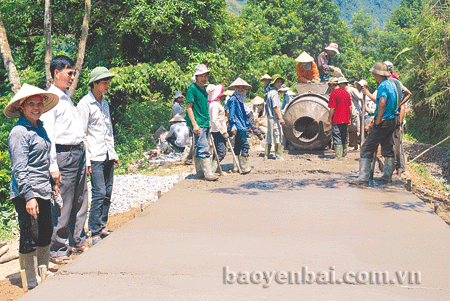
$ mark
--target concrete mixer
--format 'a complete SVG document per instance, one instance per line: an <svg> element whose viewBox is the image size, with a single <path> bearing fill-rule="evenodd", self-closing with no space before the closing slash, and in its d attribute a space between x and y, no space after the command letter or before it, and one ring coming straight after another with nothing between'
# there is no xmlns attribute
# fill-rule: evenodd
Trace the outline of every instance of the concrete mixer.
<svg viewBox="0 0 450 301"><path fill-rule="evenodd" d="M325 126L329 115L328 101L330 92L326 83L314 84L307 84L297 83L296 86L298 93L289 104L286 109L283 118L285 121L285 125L283 125L283 131L286 138L296 149L304 149L308 150L319 149L324 149L329 143L331 139L331 126Z"/></svg>

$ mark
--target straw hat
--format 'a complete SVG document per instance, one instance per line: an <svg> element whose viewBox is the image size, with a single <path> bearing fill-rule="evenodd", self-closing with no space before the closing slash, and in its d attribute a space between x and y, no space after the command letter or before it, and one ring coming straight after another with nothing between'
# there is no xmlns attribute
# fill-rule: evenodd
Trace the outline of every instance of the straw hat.
<svg viewBox="0 0 450 301"><path fill-rule="evenodd" d="M272 85L279 79L283 80L282 81L283 84L285 81L285 79L279 74L275 74L272 79L272 83L271 81L270 86L274 86Z"/></svg>
<svg viewBox="0 0 450 301"><path fill-rule="evenodd" d="M367 84L367 81L363 80L359 80L361 81L355 82L355 87L357 83L358 84L362 87L367 86L368 82Z"/></svg>
<svg viewBox="0 0 450 301"><path fill-rule="evenodd" d="M202 75L203 74L208 73L211 71L207 69L206 65L202 64L200 64L195 67L195 72L194 76Z"/></svg>
<svg viewBox="0 0 450 301"><path fill-rule="evenodd" d="M324 49L327 50L333 51L337 54L339 54L338 45L337 43L331 43Z"/></svg>
<svg viewBox="0 0 450 301"><path fill-rule="evenodd" d="M10 118L19 118L20 114L20 105L23 101L32 96L38 95L42 95L44 99L44 113L50 110L56 106L59 102L59 98L56 94L50 93L37 87L30 85L25 83L17 93L10 101L4 110L4 115Z"/></svg>
<svg viewBox="0 0 450 301"><path fill-rule="evenodd" d="M244 80L239 77L227 88L230 89L231 87L240 86L244 86L247 90L252 88L252 86L250 85Z"/></svg>
<svg viewBox="0 0 450 301"><path fill-rule="evenodd" d="M345 77L340 77L337 79L337 83L340 84L350 83L349 82Z"/></svg>
<svg viewBox="0 0 450 301"><path fill-rule="evenodd" d="M184 98L184 97L181 91L176 91L174 97L173 98L175 99L180 98Z"/></svg>
<svg viewBox="0 0 450 301"><path fill-rule="evenodd" d="M255 105L259 105L264 103L264 99L258 96L256 96L253 100L252 98L251 104Z"/></svg>
<svg viewBox="0 0 450 301"><path fill-rule="evenodd" d="M170 123L181 122L186 122L186 121L183 117L178 114L177 114L170 120L169 121Z"/></svg>
<svg viewBox="0 0 450 301"><path fill-rule="evenodd" d="M285 84L283 84L278 91L280 92L287 91L289 90L289 86L288 88Z"/></svg>
<svg viewBox="0 0 450 301"><path fill-rule="evenodd" d="M314 61L313 57L312 57L307 53L304 51L295 59L296 62L305 63L311 62Z"/></svg>
<svg viewBox="0 0 450 301"><path fill-rule="evenodd" d="M211 84L209 84L206 88L206 92L208 96L208 102L212 102L218 100L222 95L224 91L224 85L222 84L217 85Z"/></svg>
<svg viewBox="0 0 450 301"><path fill-rule="evenodd" d="M88 84L104 79L112 78L116 76L107 69L108 68L102 67L97 67L93 69L90 74L90 79Z"/></svg>
<svg viewBox="0 0 450 301"><path fill-rule="evenodd" d="M369 71L373 73L381 76L385 76L387 77L391 75L391 72L388 71L388 66L385 64L381 62L378 62L374 64L374 65Z"/></svg>
<svg viewBox="0 0 450 301"><path fill-rule="evenodd" d="M334 77L330 77L328 81L328 84L338 84L338 78Z"/></svg>
<svg viewBox="0 0 450 301"><path fill-rule="evenodd" d="M271 78L268 74L266 74L262 77L261 77L260 81L264 80L265 79L272 80L272 76Z"/></svg>
<svg viewBox="0 0 450 301"><path fill-rule="evenodd" d="M223 95L231 97L234 93L234 91L232 90L226 90L223 94Z"/></svg>

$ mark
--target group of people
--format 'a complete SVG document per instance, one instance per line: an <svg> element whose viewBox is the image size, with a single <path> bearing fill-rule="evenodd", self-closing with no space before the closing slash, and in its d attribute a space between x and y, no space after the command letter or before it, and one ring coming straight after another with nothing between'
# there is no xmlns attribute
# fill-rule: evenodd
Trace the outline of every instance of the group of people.
<svg viewBox="0 0 450 301"><path fill-rule="evenodd" d="M72 85L75 75L75 64L69 57L62 55L51 59L50 70L53 81L48 91L26 84L17 93L6 106L4 113L7 117L18 118L9 135L8 146L12 167L10 196L18 214L20 233L19 260L20 268L25 270L29 289L35 287L39 281L38 266L44 265L48 268L49 260L57 264L69 263L71 253L81 253L87 250L84 226L88 211L87 175L91 175L92 195L88 224L95 245L111 233L106 228L112 190L114 166L119 164L119 159L114 147L113 132L108 103L104 97L110 86L110 81L115 75L104 67L98 67L92 70L89 81L90 91L75 107L68 89Z"/></svg>

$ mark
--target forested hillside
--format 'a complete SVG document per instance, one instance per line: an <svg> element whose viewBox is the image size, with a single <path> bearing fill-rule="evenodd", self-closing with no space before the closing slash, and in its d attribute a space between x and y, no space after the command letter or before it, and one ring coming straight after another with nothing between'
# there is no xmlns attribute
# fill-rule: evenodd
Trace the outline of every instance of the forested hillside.
<svg viewBox="0 0 450 301"><path fill-rule="evenodd" d="M239 16L227 11L228 0L176 0L168 2L163 0L108 0L93 3L83 67L74 99L75 103L88 91L87 82L90 71L97 66L105 66L117 75L112 81L108 97L111 107L117 148L123 161L121 172L126 172L124 166L153 146L150 136L161 124L168 126L172 96L176 90L187 91L195 65L205 63L211 70L210 83L223 83L228 86L238 75L251 84L250 98L262 94L263 87L259 79L265 73L279 73L287 77L287 86L296 87L295 57L305 50L315 58L331 42L338 43L341 54L335 57L334 64L340 67L350 82L362 79L368 80L371 91L377 86L369 70L376 61L392 61L406 86L413 92L411 111L406 130L409 136L425 142L434 142L450 134L448 98L449 94L450 51L449 40L450 10L446 1L402 0L382 29L373 27L371 14L360 11L353 14L351 26L346 24L339 18L341 12L333 0L247 0ZM46 88L44 60L46 50L43 27L44 15L44 0L1 0L0 13L21 82ZM84 14L83 1L52 0L52 55L65 54L76 59ZM0 199L2 206L9 206L8 193L10 166L7 150L7 138L14 121L2 115L0 119ZM1 64L0 69L0 107L4 108L13 95L7 72Z"/></svg>
<svg viewBox="0 0 450 301"><path fill-rule="evenodd" d="M341 11L341 18L348 22L351 22L352 16L356 11L362 11L366 13L370 13L373 19L375 26L382 26L389 19L390 15L400 4L402 0L333 0L338 6Z"/></svg>

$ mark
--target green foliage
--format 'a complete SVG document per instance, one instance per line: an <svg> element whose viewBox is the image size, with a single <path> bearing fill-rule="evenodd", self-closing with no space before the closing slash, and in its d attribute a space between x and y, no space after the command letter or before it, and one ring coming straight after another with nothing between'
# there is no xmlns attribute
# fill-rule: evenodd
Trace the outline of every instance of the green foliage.
<svg viewBox="0 0 450 301"><path fill-rule="evenodd" d="M0 241L5 241L10 243L17 239L19 225L18 224L17 218L14 209L5 207L6 206L0 206Z"/></svg>

